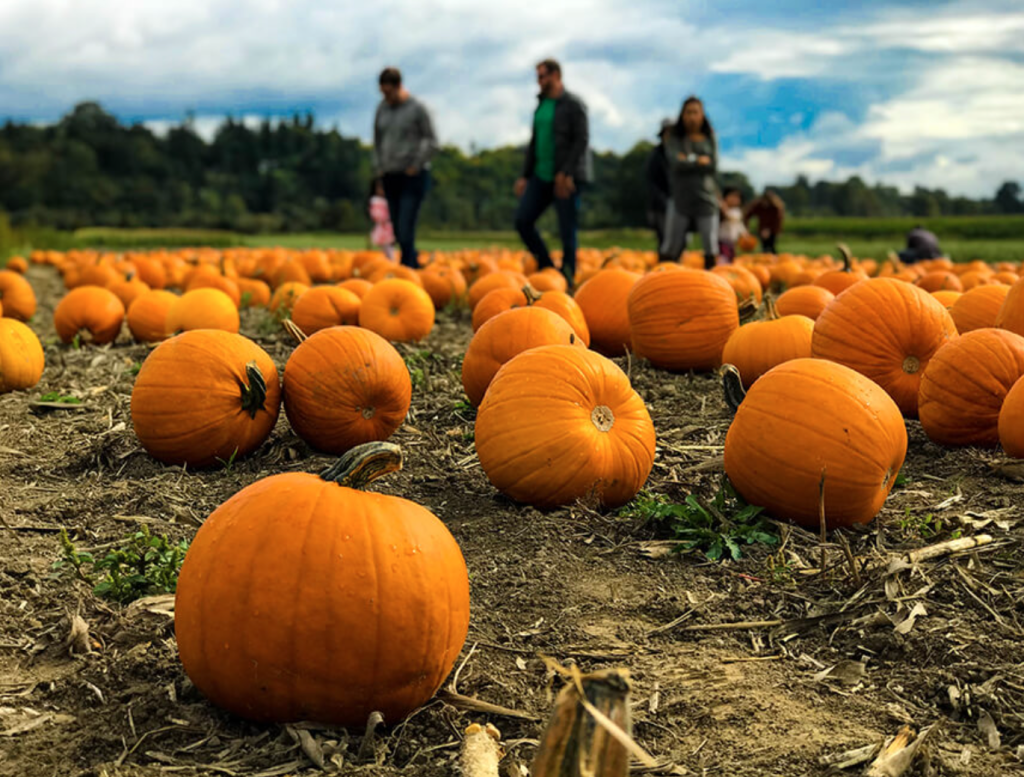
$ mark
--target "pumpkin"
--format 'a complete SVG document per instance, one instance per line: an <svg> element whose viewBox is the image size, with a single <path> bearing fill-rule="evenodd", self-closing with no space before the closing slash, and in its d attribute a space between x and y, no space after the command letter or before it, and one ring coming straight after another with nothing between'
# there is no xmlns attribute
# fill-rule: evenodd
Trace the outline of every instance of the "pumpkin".
<svg viewBox="0 0 1024 777"><path fill-rule="evenodd" d="M401 465L396 445L373 443L355 450L320 475L287 472L259 480L228 499L206 519L189 548L179 576L175 601L175 631L182 664L193 684L215 704L241 717L260 722L316 721L333 726L364 727L371 712L378 711L392 725L429 701L453 667L467 635L470 611L468 573L460 548L443 523L427 509L403 498L358 490L369 480Z"/></svg>
<svg viewBox="0 0 1024 777"><path fill-rule="evenodd" d="M868 278L867 274L859 270L852 269L852 258L848 248L840 244L839 249L842 260L842 269L826 271L814 278L812 284L826 289L838 296L842 292L861 281Z"/></svg>
<svg viewBox="0 0 1024 777"><path fill-rule="evenodd" d="M947 310L951 310L957 301L963 296L963 292L959 292L947 290L941 290L936 292L932 292L932 296L944 306Z"/></svg>
<svg viewBox="0 0 1024 777"><path fill-rule="evenodd" d="M548 268L532 273L527 276L527 280L530 286L539 292L555 291L566 292L568 288L568 284L561 272L552 268Z"/></svg>
<svg viewBox="0 0 1024 777"><path fill-rule="evenodd" d="M923 371L935 352L944 344L958 335L949 312L928 293L913 285L890 278L878 278L861 282L836 297L816 320L812 342L812 355L816 358L827 359L852 368L879 384L896 402L906 417L917 417L918 391Z"/></svg>
<svg viewBox="0 0 1024 777"><path fill-rule="evenodd" d="M754 300L757 304L761 304L763 291L758 277L742 266L736 265L724 265L713 268L711 272L725 279L735 291L737 297L740 302L750 299Z"/></svg>
<svg viewBox="0 0 1024 777"><path fill-rule="evenodd" d="M430 297L423 288L403 279L393 278L378 282L363 297L359 312L359 325L377 333L386 339L395 342L414 342L426 338L433 327L435 316L435 309Z"/></svg>
<svg viewBox="0 0 1024 777"><path fill-rule="evenodd" d="M747 253L755 251L757 247L757 238L753 235L749 233L745 233L738 238L736 246L739 252Z"/></svg>
<svg viewBox="0 0 1024 777"><path fill-rule="evenodd" d="M907 452L907 433L899 408L884 390L864 376L840 364L818 359L796 359L780 365L762 375L741 400L725 438L724 468L735 490L750 504L762 506L772 515L810 527L818 528L822 478L826 526L833 528L868 522L877 515L894 484ZM733 383L726 396L742 396L738 372L726 368L725 379Z"/></svg>
<svg viewBox="0 0 1024 777"><path fill-rule="evenodd" d="M531 306L507 311L487 321L473 337L470 342L463 360L462 381L467 397L474 406L479 406L491 381L502 365L523 351L544 345L577 344L581 347L570 324L552 311Z"/></svg>
<svg viewBox="0 0 1024 777"><path fill-rule="evenodd" d="M41 378L45 363L43 350L38 338L28 326L14 318L0 318L0 394L30 388L36 385Z"/></svg>
<svg viewBox="0 0 1024 777"><path fill-rule="evenodd" d="M526 277L522 273L505 270L500 270L496 272L489 273L478 280L469 287L468 300L471 310L475 308L487 293L498 288L504 288L521 289L528 284Z"/></svg>
<svg viewBox="0 0 1024 777"><path fill-rule="evenodd" d="M460 271L452 267L438 266L429 266L421 272L420 277L421 283L429 295L436 309L442 309L450 305L462 303L466 293L466 281Z"/></svg>
<svg viewBox="0 0 1024 777"><path fill-rule="evenodd" d="M149 354L138 373L131 399L131 414L135 432L143 446L151 456L165 463L204 467L246 455L259 447L269 435L278 417L281 392L276 368L273 361L263 349L243 336L219 330L207 329L186 332L164 341Z"/></svg>
<svg viewBox="0 0 1024 777"><path fill-rule="evenodd" d="M237 309L241 306L241 293L239 285L233 280L218 274L205 274L195 276L186 286L186 292L202 288L214 288L223 292L229 297Z"/></svg>
<svg viewBox="0 0 1024 777"><path fill-rule="evenodd" d="M318 286L305 291L293 305L290 318L306 335L310 335L322 329L333 326L345 326L358 324L361 301L353 292L333 286Z"/></svg>
<svg viewBox="0 0 1024 777"><path fill-rule="evenodd" d="M804 315L792 315L780 317L771 297L769 295L765 320L750 322L733 331L723 350L722 361L733 365L739 370L744 388L748 388L769 369L793 359L811 357L811 342L815 322Z"/></svg>
<svg viewBox="0 0 1024 777"><path fill-rule="evenodd" d="M608 357L623 356L631 347L630 325L628 307L628 300L632 287L642 278L640 274L616 268L600 271L577 289L574 298L584 315L590 334L590 347Z"/></svg>
<svg viewBox="0 0 1024 777"><path fill-rule="evenodd" d="M525 307L528 303L528 299L524 290L503 287L492 290L472 309L472 327L474 332L478 331L481 326L496 315L518 307Z"/></svg>
<svg viewBox="0 0 1024 777"><path fill-rule="evenodd" d="M3 316L22 321L27 321L35 314L37 303L33 289L27 280L17 273L9 270L0 270L0 301L3 305Z"/></svg>
<svg viewBox="0 0 1024 777"><path fill-rule="evenodd" d="M5 269L23 275L28 271L28 264L24 257L16 256L12 256L7 261L5 265L3 265Z"/></svg>
<svg viewBox="0 0 1024 777"><path fill-rule="evenodd" d="M1002 305L1008 294L1010 287L1002 284L992 284L976 286L963 294L950 309L950 314L956 326L958 332L962 334L977 329L994 327Z"/></svg>
<svg viewBox="0 0 1024 777"><path fill-rule="evenodd" d="M111 284L108 288L118 297L126 310L130 308L131 304L141 295L150 290L147 284L137 278L120 279Z"/></svg>
<svg viewBox="0 0 1024 777"><path fill-rule="evenodd" d="M303 283L295 281L291 281L280 284L276 287L271 297L269 305L271 311L276 313L280 316L284 316L288 314L299 297L310 288L310 284Z"/></svg>
<svg viewBox="0 0 1024 777"><path fill-rule="evenodd" d="M129 307L127 314L127 323L134 339L140 342L156 342L166 339L170 334L167 329L168 313L179 297L173 293L163 290L152 290L139 295Z"/></svg>
<svg viewBox="0 0 1024 777"><path fill-rule="evenodd" d="M353 292L358 298L362 299L365 295L374 285L363 278L350 278L339 283L335 284L338 288L344 289Z"/></svg>
<svg viewBox="0 0 1024 777"><path fill-rule="evenodd" d="M402 423L409 409L412 390L410 375L402 357L389 342L371 331L351 326L337 326L322 330L303 341L290 356L284 370L284 406L289 421L296 433L315 449L330 453L341 453L361 444L388 439Z"/></svg>
<svg viewBox="0 0 1024 777"><path fill-rule="evenodd" d="M783 316L800 315L816 320L835 296L832 292L822 287L811 285L790 288L779 296L775 303L778 313Z"/></svg>
<svg viewBox="0 0 1024 777"><path fill-rule="evenodd" d="M963 291L964 287L959 276L952 272L947 270L936 270L925 274L918 280L917 285L921 288L928 292L933 292L942 290L955 291Z"/></svg>
<svg viewBox="0 0 1024 777"><path fill-rule="evenodd" d="M107 263L98 262L90 265L83 270L77 280L77 285L86 286L97 286L107 288L122 278L115 268Z"/></svg>
<svg viewBox="0 0 1024 777"><path fill-rule="evenodd" d="M167 334L202 329L214 329L235 333L239 332L240 320L237 306L227 294L219 289L208 287L200 287L187 292L171 304L166 323Z"/></svg>
<svg viewBox="0 0 1024 777"><path fill-rule="evenodd" d="M710 272L685 270L678 272L649 274L633 286L628 298L628 308L633 348L637 355L646 358L657 368L677 371L688 370L712 370L720 365L723 348L734 330L740 326L736 295L731 286L719 276Z"/></svg>
<svg viewBox="0 0 1024 777"><path fill-rule="evenodd" d="M298 284L308 287L312 286L313 282L308 272L301 263L294 261L288 261L283 264L272 273L271 280L271 285L275 290L281 287L290 284Z"/></svg>
<svg viewBox="0 0 1024 777"><path fill-rule="evenodd" d="M999 416L1005 396L1024 372L1024 337L1004 330L989 328L970 331L939 349L925 370L920 389L920 420L926 434L932 441L942 445L963 446L971 445L993 447L999 444Z"/></svg>
<svg viewBox="0 0 1024 777"><path fill-rule="evenodd" d="M998 431L1000 443L1003 449L1008 455L1018 459L1024 459L1024 379L1018 379L1006 395L1001 408L998 419Z"/></svg>
<svg viewBox="0 0 1024 777"><path fill-rule="evenodd" d="M402 265L387 263L387 264L377 268L370 274L366 277L370 282L375 285L381 281L388 279L402 279L421 287L423 286L419 271L413 268Z"/></svg>
<svg viewBox="0 0 1024 777"><path fill-rule="evenodd" d="M108 289L94 286L77 286L60 300L54 312L54 324L58 335L64 343L69 343L84 331L88 336L83 341L98 344L112 343L120 333L125 314L124 306L115 294Z"/></svg>
<svg viewBox="0 0 1024 777"><path fill-rule="evenodd" d="M151 289L159 290L164 288L167 284L167 273L162 263L158 259L139 256L134 259L136 269L137 277Z"/></svg>
<svg viewBox="0 0 1024 777"><path fill-rule="evenodd" d="M642 399L633 389L626 374L609 359L584 348L567 345L551 345L530 349L512 358L497 372L478 411L475 428L475 445L482 468L493 485L512 499L545 509L574 503L577 499L592 500L611 508L627 503L642 488L652 468L655 449L655 429Z"/></svg>
<svg viewBox="0 0 1024 777"><path fill-rule="evenodd" d="M1024 336L1024 277L1011 286L996 318L995 326L1015 333ZM0 290L2 290L2 284L0 284Z"/></svg>
<svg viewBox="0 0 1024 777"><path fill-rule="evenodd" d="M588 325L582 310L572 296L565 292L555 291L547 291L531 302L534 306L549 310L559 315L571 325L583 345L589 346L591 341Z"/></svg>
<svg viewBox="0 0 1024 777"><path fill-rule="evenodd" d="M271 291L269 286L264 282L258 279L240 278L236 282L240 293L239 304L239 308L265 307L269 305L271 297Z"/></svg>

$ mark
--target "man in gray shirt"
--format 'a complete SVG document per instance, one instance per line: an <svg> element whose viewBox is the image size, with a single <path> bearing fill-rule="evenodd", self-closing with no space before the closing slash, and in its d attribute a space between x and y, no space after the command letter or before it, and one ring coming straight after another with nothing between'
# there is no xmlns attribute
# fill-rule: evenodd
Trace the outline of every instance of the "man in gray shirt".
<svg viewBox="0 0 1024 777"><path fill-rule="evenodd" d="M380 74L379 83L383 99L376 111L374 126L374 175L382 181L397 241L400 247L402 264L414 268L418 266L415 244L415 232L418 213L429 186L430 160L438 147L430 116L425 106L403 87L401 73L397 68L387 68Z"/></svg>

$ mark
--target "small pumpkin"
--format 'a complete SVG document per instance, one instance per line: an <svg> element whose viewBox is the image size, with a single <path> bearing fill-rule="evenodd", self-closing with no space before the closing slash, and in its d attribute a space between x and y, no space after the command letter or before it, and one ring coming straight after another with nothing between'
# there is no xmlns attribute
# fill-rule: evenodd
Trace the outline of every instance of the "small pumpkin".
<svg viewBox="0 0 1024 777"><path fill-rule="evenodd" d="M565 292L555 291L546 291L532 301L533 305L556 313L570 324L583 345L589 346L591 342L590 331L584 314L581 308L572 296Z"/></svg>
<svg viewBox="0 0 1024 777"><path fill-rule="evenodd" d="M780 295L776 301L776 307L780 315L784 316L795 315L803 315L815 321L828 305L836 296L830 291L820 286L806 285L791 288Z"/></svg>
<svg viewBox="0 0 1024 777"><path fill-rule="evenodd" d="M131 399L131 414L135 432L143 446L151 456L166 463L205 467L246 455L259 447L269 435L278 417L281 393L277 371L273 361L263 349L243 336L219 330L206 329L185 332L161 343L146 358L137 376Z"/></svg>
<svg viewBox="0 0 1024 777"><path fill-rule="evenodd" d="M567 292L568 288L567 281L560 271L553 268L548 268L529 274L527 277L528 284L538 292L545 292L552 291Z"/></svg>
<svg viewBox="0 0 1024 777"><path fill-rule="evenodd" d="M430 265L421 272L420 279L423 286L430 296L435 308L439 310L451 305L463 302L466 294L466 280L458 269L451 267Z"/></svg>
<svg viewBox="0 0 1024 777"><path fill-rule="evenodd" d="M743 397L738 371L726 366L727 396L741 399L726 436L724 454L725 470L732 484L748 503L764 507L771 515L810 527L818 527L823 484L825 521L829 529L869 522L877 515L896 480L907 453L907 433L900 410L887 393L869 379L842 364L819 359L793 359L766 372Z"/></svg>
<svg viewBox="0 0 1024 777"><path fill-rule="evenodd" d="M1008 294L1010 287L1001 284L977 285L964 293L957 300L950 310L950 314L960 334L983 328L993 328L1002 305Z"/></svg>
<svg viewBox="0 0 1024 777"><path fill-rule="evenodd" d="M170 333L167 328L168 313L179 297L173 293L163 290L152 290L142 294L134 300L128 308L127 317L127 323L134 339L140 342L157 342L166 339Z"/></svg>
<svg viewBox="0 0 1024 777"><path fill-rule="evenodd" d="M210 287L199 287L185 293L171 304L166 323L166 332L171 333L204 329L214 329L238 334L240 324L240 318L237 306L227 294L219 289Z"/></svg>
<svg viewBox="0 0 1024 777"><path fill-rule="evenodd" d="M434 325L435 309L430 297L423 288L403 279L391 278L375 284L363 297L359 312L359 325L373 331L392 342L416 342L428 336Z"/></svg>
<svg viewBox="0 0 1024 777"><path fill-rule="evenodd" d="M957 276L954 272L946 270L936 270L925 274L918 280L917 285L921 288L930 293L942 290L953 291L964 291L964 287L959 276Z"/></svg>
<svg viewBox="0 0 1024 777"><path fill-rule="evenodd" d="M281 284L276 287L271 297L269 305L270 310L281 316L288 314L299 297L311 287L310 284L294 281L289 281Z"/></svg>
<svg viewBox="0 0 1024 777"><path fill-rule="evenodd" d="M339 283L335 284L338 288L344 289L350 291L361 299L365 297L365 295L374 285L363 278L350 278Z"/></svg>
<svg viewBox="0 0 1024 777"><path fill-rule="evenodd" d="M410 406L412 389L410 375L402 357L388 341L371 331L351 326L334 326L315 333L300 344L291 355L284 369L284 405L289 422L300 437L316 449L330 453L341 453L364 443L387 440L405 419Z"/></svg>
<svg viewBox="0 0 1024 777"><path fill-rule="evenodd" d="M1024 459L1024 379L1018 379L1006 395L1001 408L998 419L998 431L1000 444L1007 455L1020 459Z"/></svg>
<svg viewBox="0 0 1024 777"><path fill-rule="evenodd" d="M219 274L218 273L198 275L192 278L188 283L185 290L187 292L203 288L214 288L223 292L229 297L237 309L241 306L241 291L238 283L230 278L225 277Z"/></svg>
<svg viewBox="0 0 1024 777"><path fill-rule="evenodd" d="M291 319L307 336L325 328L335 326L352 326L358 324L361 301L353 292L333 286L316 286L303 293L292 307Z"/></svg>
<svg viewBox="0 0 1024 777"><path fill-rule="evenodd" d="M959 292L947 290L941 290L936 292L932 292L932 296L944 306L947 310L951 310L957 301L963 296L963 292Z"/></svg>
<svg viewBox="0 0 1024 777"><path fill-rule="evenodd" d="M497 372L478 411L475 429L475 445L482 468L494 486L513 499L545 509L572 503L579 499L592 499L609 508L625 504L641 490L652 468L655 449L655 429L642 399L633 389L626 374L609 359L584 348L561 344L532 348L512 358Z"/></svg>
<svg viewBox="0 0 1024 777"><path fill-rule="evenodd" d="M468 572L458 545L442 522L426 508L403 498L359 490L371 479L401 466L396 445L374 443L355 449L319 476L293 472L271 476L246 487L216 509L197 532L182 566L175 599L175 632L182 664L191 681L213 703L241 717L260 722L316 721L333 726L361 727L376 710L392 725L429 701L454 666L468 631L470 610Z"/></svg>
<svg viewBox="0 0 1024 777"><path fill-rule="evenodd" d="M736 295L729 283L714 273L692 270L678 272L654 273L648 275L634 285L628 297L628 308L633 348L637 355L646 358L657 368L677 371L714 369L721 364L722 351L732 332L740 326Z"/></svg>
<svg viewBox="0 0 1024 777"><path fill-rule="evenodd" d="M733 264L715 267L710 271L726 280L734 290L739 302L751 299L759 305L762 300L763 292L761 284L756 275L740 265Z"/></svg>
<svg viewBox="0 0 1024 777"><path fill-rule="evenodd" d="M821 273L813 280L812 284L826 289L838 296L842 292L861 281L868 278L867 274L852 267L852 257L848 248L840 243L839 250L842 261L842 268Z"/></svg>
<svg viewBox="0 0 1024 777"><path fill-rule="evenodd" d="M503 287L492 290L480 301L472 311L472 327L474 332L478 331L481 326L496 315L518 307L525 307L528 303L528 298L523 289L516 289Z"/></svg>
<svg viewBox="0 0 1024 777"><path fill-rule="evenodd" d="M928 293L913 285L891 278L877 278L860 282L836 297L816 320L812 342L812 356L848 366L869 378L886 390L907 417L917 417L919 388L923 372L937 349L958 335L949 312Z"/></svg>
<svg viewBox="0 0 1024 777"><path fill-rule="evenodd" d="M24 257L18 256L11 256L3 267L6 269L24 276L28 269L28 263Z"/></svg>
<svg viewBox="0 0 1024 777"><path fill-rule="evenodd" d="M744 387L748 388L767 371L779 364L798 358L810 358L814 321L803 315L779 316L772 297L767 296L765 320L751 322L741 326L732 333L724 348L722 356L723 362L734 365L739 371Z"/></svg>
<svg viewBox="0 0 1024 777"><path fill-rule="evenodd" d="M271 297L271 291L269 286L264 282L258 279L240 278L236 281L240 294L239 307L244 308L265 307L269 305Z"/></svg>
<svg viewBox="0 0 1024 777"><path fill-rule="evenodd" d="M528 282L525 276L520 272L505 270L500 270L483 276L469 287L468 300L471 310L475 308L490 291L500 288L522 289Z"/></svg>
<svg viewBox="0 0 1024 777"><path fill-rule="evenodd" d="M120 279L111 284L108 288L120 299L125 309L128 310L133 302L141 295L150 290L149 286L137 278L133 277L128 279Z"/></svg>
<svg viewBox="0 0 1024 777"><path fill-rule="evenodd" d="M932 441L942 445L994 447L999 444L999 416L1005 396L1024 373L1024 337L1005 330L989 328L971 331L948 343L938 350L924 372L920 388L920 418L923 429Z"/></svg>
<svg viewBox="0 0 1024 777"><path fill-rule="evenodd" d="M637 273L618 268L608 268L600 271L576 290L574 299L583 312L591 338L590 346L601 354L611 357L624 356L631 347L628 298L632 288L643 276Z"/></svg>
<svg viewBox="0 0 1024 777"><path fill-rule="evenodd" d="M95 286L77 286L61 299L54 311L54 324L58 335L64 343L70 343L82 333L87 333L82 341L100 345L113 342L120 333L125 315L124 306L115 294L108 289Z"/></svg>
<svg viewBox="0 0 1024 777"><path fill-rule="evenodd" d="M41 378L45 365L44 352L37 336L27 325L13 318L0 318L0 394L30 388L36 385Z"/></svg>
<svg viewBox="0 0 1024 777"><path fill-rule="evenodd" d="M3 305L4 316L24 322L29 320L35 313L37 305L36 297L32 288L28 281L19 274L10 270L0 270L0 301Z"/></svg>

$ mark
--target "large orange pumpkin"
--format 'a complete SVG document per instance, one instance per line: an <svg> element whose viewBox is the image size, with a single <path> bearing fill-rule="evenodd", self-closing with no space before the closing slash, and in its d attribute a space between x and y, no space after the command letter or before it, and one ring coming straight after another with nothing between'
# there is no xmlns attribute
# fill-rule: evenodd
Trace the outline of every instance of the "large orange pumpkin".
<svg viewBox="0 0 1024 777"><path fill-rule="evenodd" d="M233 280L218 274L205 274L195 276L190 280L186 286L186 293L201 288L214 288L223 292L229 297L236 308L241 307L241 293L239 284Z"/></svg>
<svg viewBox="0 0 1024 777"><path fill-rule="evenodd" d="M502 365L523 351L543 345L582 344L576 337L571 325L552 311L532 306L508 310L487 321L473 337L468 347L463 361L462 378L463 386L470 401L475 406L479 406L491 381Z"/></svg>
<svg viewBox="0 0 1024 777"><path fill-rule="evenodd" d="M960 334L982 328L993 328L1001 307L1008 294L1010 287L1002 284L991 284L989 285L979 285L962 294L950 309L950 314Z"/></svg>
<svg viewBox="0 0 1024 777"><path fill-rule="evenodd" d="M166 323L167 333L205 329L215 329L233 333L238 333L240 325L240 318L237 306L227 294L219 289L210 287L199 287L187 292L171 304Z"/></svg>
<svg viewBox="0 0 1024 777"><path fill-rule="evenodd" d="M496 315L518 307L525 307L528 303L527 295L523 290L505 287L501 287L491 291L472 309L472 327L474 332L478 331L481 326Z"/></svg>
<svg viewBox="0 0 1024 777"><path fill-rule="evenodd" d="M736 295L729 283L716 274L700 271L685 271L649 274L633 286L628 298L628 308L633 348L637 355L646 358L656 367L669 370L710 370L719 367L724 346L735 329L740 326Z"/></svg>
<svg viewBox="0 0 1024 777"><path fill-rule="evenodd" d="M475 443L481 466L494 486L513 499L539 507L549 508L591 498L611 508L629 502L644 485L652 467L655 449L655 430L643 401L632 388L625 373L609 359L584 348L562 345L532 348L512 358L498 371L481 405L476 419Z"/></svg>
<svg viewBox="0 0 1024 777"><path fill-rule="evenodd" d="M1024 336L1024 277L1012 284L996 318L995 326L1015 333Z"/></svg>
<svg viewBox="0 0 1024 777"><path fill-rule="evenodd" d="M350 291L333 286L316 286L304 292L295 303L291 311L291 319L307 336L325 328L335 326L350 326L358 324L361 299Z"/></svg>
<svg viewBox="0 0 1024 777"><path fill-rule="evenodd" d="M12 391L28 389L36 385L42 376L45 363L43 350L37 336L27 325L13 318L0 318L0 394Z"/></svg>
<svg viewBox="0 0 1024 777"><path fill-rule="evenodd" d="M1005 396L1024 373L1024 337L1004 330L989 328L968 332L939 349L924 372L920 388L920 420L925 432L932 441L943 445L966 446L995 446L999 444L999 415Z"/></svg>
<svg viewBox="0 0 1024 777"><path fill-rule="evenodd" d="M822 287L811 285L790 288L776 299L776 307L781 316L800 315L816 320L828 305L836 296L830 291Z"/></svg>
<svg viewBox="0 0 1024 777"><path fill-rule="evenodd" d="M907 434L899 408L877 384L843 365L819 359L796 359L775 367L760 378L742 400L725 438L725 471L736 490L750 503L765 507L772 515L814 528L819 525L820 484L824 476L824 506L827 525L832 528L870 521L879 512L898 475L907 451Z"/></svg>
<svg viewBox="0 0 1024 777"><path fill-rule="evenodd" d="M361 444L387 440L402 423L410 406L412 389L410 375L402 357L388 341L371 331L350 326L339 326L321 330L301 343L290 356L284 371L284 406L289 421L296 433L314 448L329 453L341 453Z"/></svg>
<svg viewBox="0 0 1024 777"><path fill-rule="evenodd" d="M591 340L590 344L593 349L609 357L624 356L631 346L628 298L633 286L642 278L640 274L617 268L612 268L600 271L578 288L575 294L575 301L583 312L589 331Z"/></svg>
<svg viewBox="0 0 1024 777"><path fill-rule="evenodd" d="M84 331L87 335L82 341L97 344L112 343L120 333L125 314L124 306L114 293L107 289L94 286L77 286L60 300L54 312L54 324L58 335L64 343L69 343Z"/></svg>
<svg viewBox="0 0 1024 777"><path fill-rule="evenodd" d="M847 365L874 381L887 391L907 417L917 417L918 393L922 373L935 352L944 344L958 335L948 311L928 293L913 285L890 278L878 278L860 282L835 298L817 319L812 340L812 356Z"/></svg>
<svg viewBox="0 0 1024 777"><path fill-rule="evenodd" d="M1018 379L1014 385L1006 395L998 419L998 430L1000 443L1004 451L1010 456L1020 459L1024 459L1024 379Z"/></svg>
<svg viewBox="0 0 1024 777"><path fill-rule="evenodd" d="M36 297L32 288L28 281L19 274L9 270L0 270L0 301L3 305L4 316L22 321L27 321L34 315L37 304Z"/></svg>
<svg viewBox="0 0 1024 777"><path fill-rule="evenodd" d="M128 310L133 302L141 295L150 290L147 284L135 277L128 279L120 279L111 284L108 288L120 299L125 309Z"/></svg>
<svg viewBox="0 0 1024 777"><path fill-rule="evenodd" d="M734 365L739 371L744 387L749 388L756 380L773 367L794 359L811 357L811 344L815 321L803 315L779 316L772 299L768 297L766 320L750 322L733 331L723 350L722 361Z"/></svg>
<svg viewBox="0 0 1024 777"><path fill-rule="evenodd" d="M277 371L273 361L263 349L243 336L219 330L198 330L183 333L161 343L145 360L137 376L131 399L131 413L136 435L149 454L164 463L204 467L245 455L258 448L269 435L278 417L281 393Z"/></svg>
<svg viewBox="0 0 1024 777"><path fill-rule="evenodd" d="M468 573L460 549L442 522L427 509L404 498L360 491L359 487L381 471L379 448L396 448L385 443L372 443L320 475L287 472L257 481L226 501L207 518L191 544L180 573L175 602L175 631L182 664L195 686L214 703L239 716L261 722L317 721L334 726L361 727L375 710L393 725L428 701L451 671L465 641L470 615Z"/></svg>
<svg viewBox="0 0 1024 777"><path fill-rule="evenodd" d="M169 335L167 327L168 314L172 305L177 301L178 297L174 293L163 290L152 290L142 294L134 300L128 309L127 318L128 325L133 337L140 342L156 342L166 339Z"/></svg>
<svg viewBox="0 0 1024 777"><path fill-rule="evenodd" d="M435 309L430 297L423 288L403 279L391 278L375 284L363 297L359 313L359 325L375 332L391 342L416 342L428 336L434 324Z"/></svg>
<svg viewBox="0 0 1024 777"><path fill-rule="evenodd" d="M546 291L533 301L533 305L556 313L566 320L573 328L577 335L584 345L589 346L591 341L590 331L584 314L581 308L571 295L565 292L557 291Z"/></svg>

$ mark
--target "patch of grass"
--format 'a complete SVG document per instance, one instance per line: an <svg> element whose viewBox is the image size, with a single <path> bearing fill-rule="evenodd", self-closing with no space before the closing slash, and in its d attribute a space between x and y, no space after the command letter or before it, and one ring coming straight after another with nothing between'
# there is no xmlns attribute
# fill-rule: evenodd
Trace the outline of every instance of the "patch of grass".
<svg viewBox="0 0 1024 777"><path fill-rule="evenodd" d="M188 547L186 539L174 544L164 535L152 535L144 524L141 529L125 538L121 544L99 559L89 553L78 551L63 528L60 534L62 557L53 563L52 568L58 575L69 568L81 579L93 586L94 593L99 597L126 604L141 597L175 591L179 572Z"/></svg>
<svg viewBox="0 0 1024 777"><path fill-rule="evenodd" d="M913 514L910 507L906 507L903 517L899 518L899 526L904 533L910 533L918 535L924 539L934 539L941 535L950 528L949 523L942 518L931 513L925 514ZM957 529L950 532L950 539L960 538L962 530Z"/></svg>
<svg viewBox="0 0 1024 777"><path fill-rule="evenodd" d="M411 378L413 389L421 389L427 387L431 369L433 363L442 361L442 357L427 348L406 353L403 357Z"/></svg>
<svg viewBox="0 0 1024 777"><path fill-rule="evenodd" d="M772 524L761 515L764 508L747 504L726 480L709 503L689 494L682 504L672 502L658 494L642 494L620 511L620 515L653 522L672 539L681 541L674 551L681 552L694 550L702 552L710 560L720 560L727 554L733 561L742 558L742 546L758 543L771 546L777 545L780 539Z"/></svg>
<svg viewBox="0 0 1024 777"><path fill-rule="evenodd" d="M63 395L58 392L49 392L40 396L39 400L46 402L53 402L65 404L72 404L74 405L81 404L81 399L67 395Z"/></svg>
<svg viewBox="0 0 1024 777"><path fill-rule="evenodd" d="M236 447L231 454L227 460L222 459L218 457L215 457L217 461L221 463L224 467L225 471L230 472L232 468L238 454L238 448Z"/></svg>

